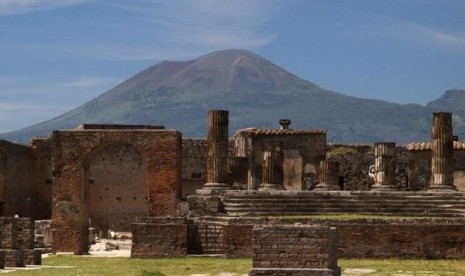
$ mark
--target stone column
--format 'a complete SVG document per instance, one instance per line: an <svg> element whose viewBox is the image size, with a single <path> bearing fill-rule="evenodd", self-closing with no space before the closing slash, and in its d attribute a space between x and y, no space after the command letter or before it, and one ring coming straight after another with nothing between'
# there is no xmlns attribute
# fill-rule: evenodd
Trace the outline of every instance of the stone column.
<svg viewBox="0 0 465 276"><path fill-rule="evenodd" d="M227 190L231 187L227 184L228 180L227 166L228 144L228 111L224 110L210 110L208 114L208 126L207 149L207 181L202 190Z"/></svg>
<svg viewBox="0 0 465 276"><path fill-rule="evenodd" d="M396 176L396 144L393 142L377 142L374 146L375 165L374 166L374 185L372 186L372 190L377 191L385 191L396 190L395 182Z"/></svg>
<svg viewBox="0 0 465 276"><path fill-rule="evenodd" d="M335 191L340 190L339 183L339 172L340 174L339 166L339 162L336 161L322 160L319 165L320 170L319 173L319 183L315 186L314 190L329 191Z"/></svg>
<svg viewBox="0 0 465 276"><path fill-rule="evenodd" d="M259 190L283 190L283 155L282 142L276 141L265 141L264 145L263 158L262 183L259 185Z"/></svg>
<svg viewBox="0 0 465 276"><path fill-rule="evenodd" d="M248 166L248 161L247 157L230 156L229 158L228 156L228 173L230 178L229 181L230 184L237 188L246 189L247 187L248 169L247 164ZM241 186L239 187L236 186Z"/></svg>
<svg viewBox="0 0 465 276"><path fill-rule="evenodd" d="M452 117L452 113L446 112L433 112L432 135L432 151L431 174L430 185L427 191L442 191L446 192L455 190L453 175L454 170L453 151L453 140Z"/></svg>

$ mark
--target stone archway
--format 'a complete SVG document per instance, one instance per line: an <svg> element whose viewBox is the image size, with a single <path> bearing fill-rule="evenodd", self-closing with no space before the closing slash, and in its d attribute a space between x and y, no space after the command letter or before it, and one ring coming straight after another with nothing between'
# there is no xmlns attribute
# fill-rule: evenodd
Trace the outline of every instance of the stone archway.
<svg viewBox="0 0 465 276"><path fill-rule="evenodd" d="M111 144L100 147L87 155L83 165L83 171L84 175L82 179L88 182L83 184L88 190L88 211L90 227L94 228L99 236L106 237L108 230L129 232L131 230L130 226L136 217L143 217L148 216L148 208L147 165L138 151L131 146L126 144Z"/></svg>
<svg viewBox="0 0 465 276"><path fill-rule="evenodd" d="M112 130L105 129L89 130L54 131L52 139L53 146L52 161L53 180L52 185L52 206L53 252L73 252L77 254L85 254L88 250L89 207L89 177L92 172L91 165L93 159L112 147L111 145L125 145L140 154L140 158L146 165L146 181L148 204L148 216L176 216L177 204L181 196L180 180L181 158L181 133L173 130L127 129L123 128Z"/></svg>

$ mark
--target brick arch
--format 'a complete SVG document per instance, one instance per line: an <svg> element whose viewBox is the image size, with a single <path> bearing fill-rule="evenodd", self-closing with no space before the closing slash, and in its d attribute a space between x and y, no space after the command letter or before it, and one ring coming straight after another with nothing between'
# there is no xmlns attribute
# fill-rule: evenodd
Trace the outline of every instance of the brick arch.
<svg viewBox="0 0 465 276"><path fill-rule="evenodd" d="M176 214L176 208L180 194L181 135L178 131L168 130L76 130L72 131L54 131L52 139L53 143L52 166L53 173L52 196L52 226L54 230L54 237L53 252L73 252L77 254L87 253L88 243L88 231L89 223L86 199L88 191L85 184L85 168L91 157L109 145L128 145L136 150L147 165L148 211L149 216L164 216Z"/></svg>

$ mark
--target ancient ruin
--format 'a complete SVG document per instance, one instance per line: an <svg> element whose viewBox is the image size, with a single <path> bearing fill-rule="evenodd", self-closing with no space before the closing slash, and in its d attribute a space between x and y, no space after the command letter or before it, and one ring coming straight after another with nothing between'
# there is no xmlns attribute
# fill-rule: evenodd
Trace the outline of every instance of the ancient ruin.
<svg viewBox="0 0 465 276"><path fill-rule="evenodd" d="M374 145L375 162L374 169L374 180L375 182L372 188L374 190L395 190L396 164L395 153L396 155L395 143L391 142L379 142Z"/></svg>
<svg viewBox="0 0 465 276"><path fill-rule="evenodd" d="M292 236L292 229L282 226L298 223L337 228L339 235L338 255L342 257L365 258L463 258L465 254L464 224L465 188L465 143L452 140L451 113L434 113L433 118L432 141L399 146L389 142L379 142L371 145L327 145L325 130L302 130L290 128L290 120L281 120L281 127L274 129L245 128L228 137L228 110L213 110L208 113L208 139L183 138L180 132L159 126L117 125L83 125L75 129L55 131L51 137L36 138L27 146L0 140L0 215L7 218L1 220L0 227L7 229L16 215L20 220L28 216L33 220L51 219L49 242L53 241L52 251L85 254L89 248L89 228L94 229L97 236L104 237L110 231L131 231L133 236L132 257L147 257L183 256L189 254L223 254L227 256L253 257L253 229L273 225ZM345 220L316 218L312 215L346 214L372 215L378 218ZM0 257L15 253L1 251L24 249L11 245L1 245ZM374 178L369 175L370 165L374 167Z"/></svg>
<svg viewBox="0 0 465 276"><path fill-rule="evenodd" d="M335 228L316 226L301 225L299 226L265 226L261 228L257 228L253 230L253 251L252 255L253 267L249 274L251 276L283 275L296 276L300 275L331 276L341 276L341 271L337 264L337 233Z"/></svg>
<svg viewBox="0 0 465 276"><path fill-rule="evenodd" d="M264 160L263 161L262 182L259 187L259 190L283 190L283 157L282 142L276 141L265 141L264 145L263 156Z"/></svg>

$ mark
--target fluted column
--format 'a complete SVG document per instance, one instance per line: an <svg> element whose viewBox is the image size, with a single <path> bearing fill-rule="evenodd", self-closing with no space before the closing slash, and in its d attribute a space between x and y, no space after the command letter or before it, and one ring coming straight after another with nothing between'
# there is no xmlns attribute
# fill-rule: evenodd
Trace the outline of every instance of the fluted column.
<svg viewBox="0 0 465 276"><path fill-rule="evenodd" d="M432 134L432 151L431 174L430 185L428 191L455 191L453 175L454 170L453 157L453 140L452 117L452 113L448 112L438 112L433 113Z"/></svg>
<svg viewBox="0 0 465 276"><path fill-rule="evenodd" d="M229 158L228 156L228 166L229 170L228 171L229 175L231 178L229 183L235 184L238 185L247 185L248 167L247 168L248 161L247 157L230 156Z"/></svg>
<svg viewBox="0 0 465 276"><path fill-rule="evenodd" d="M375 171L374 174L374 180L375 182L371 189L377 191L388 190L396 190L395 182L396 178L396 144L393 142L377 142L374 146L375 165L374 166Z"/></svg>
<svg viewBox="0 0 465 276"><path fill-rule="evenodd" d="M319 183L315 186L314 190L329 191L335 191L340 190L339 183L339 177L340 171L339 162L335 161L325 160L321 160L319 166Z"/></svg>
<svg viewBox="0 0 465 276"><path fill-rule="evenodd" d="M276 141L265 141L264 145L263 158L262 183L259 185L259 190L283 190L283 155L282 142Z"/></svg>
<svg viewBox="0 0 465 276"><path fill-rule="evenodd" d="M207 182L202 189L213 190L226 190L231 188L227 183L228 181L227 165L228 145L228 111L224 110L210 110L208 114L208 126L207 149Z"/></svg>

